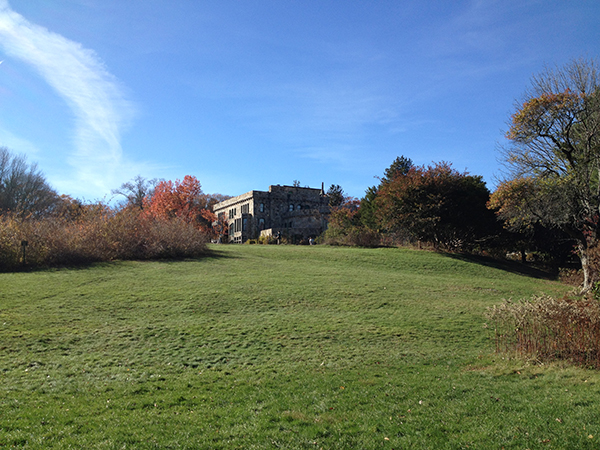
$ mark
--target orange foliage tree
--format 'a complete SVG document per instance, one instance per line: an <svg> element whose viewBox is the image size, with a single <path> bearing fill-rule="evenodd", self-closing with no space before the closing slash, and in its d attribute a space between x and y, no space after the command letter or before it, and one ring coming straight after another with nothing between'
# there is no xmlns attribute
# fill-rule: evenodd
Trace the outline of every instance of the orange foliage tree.
<svg viewBox="0 0 600 450"><path fill-rule="evenodd" d="M148 216L161 220L168 220L179 219L192 224L207 234L212 234L212 223L217 220L216 215L206 206L210 204L209 197L202 192L201 185L198 179L194 176L186 175L182 181L178 180L172 181L162 181L157 184L151 196L146 198L144 202L145 211Z"/></svg>

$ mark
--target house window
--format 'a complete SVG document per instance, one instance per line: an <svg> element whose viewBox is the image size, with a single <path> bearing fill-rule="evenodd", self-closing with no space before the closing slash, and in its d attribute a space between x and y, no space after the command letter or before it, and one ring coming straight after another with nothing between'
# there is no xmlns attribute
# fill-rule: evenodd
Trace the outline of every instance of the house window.
<svg viewBox="0 0 600 450"><path fill-rule="evenodd" d="M241 206L241 214L249 214L249 204L245 204Z"/></svg>
<svg viewBox="0 0 600 450"><path fill-rule="evenodd" d="M302 208L302 207L299 203L296 207L297 210L301 210Z"/></svg>
<svg viewBox="0 0 600 450"><path fill-rule="evenodd" d="M244 218L243 221L242 231L247 231L248 225L248 219L246 218Z"/></svg>
<svg viewBox="0 0 600 450"><path fill-rule="evenodd" d="M260 218L259 221L259 230L261 231L265 229L265 222L264 218Z"/></svg>
<svg viewBox="0 0 600 450"><path fill-rule="evenodd" d="M294 206L293 204L289 204L289 210L290 212L294 211Z"/></svg>
<svg viewBox="0 0 600 450"><path fill-rule="evenodd" d="M259 206L259 210L262 214L264 211L264 204L262 203L261 202Z"/></svg>

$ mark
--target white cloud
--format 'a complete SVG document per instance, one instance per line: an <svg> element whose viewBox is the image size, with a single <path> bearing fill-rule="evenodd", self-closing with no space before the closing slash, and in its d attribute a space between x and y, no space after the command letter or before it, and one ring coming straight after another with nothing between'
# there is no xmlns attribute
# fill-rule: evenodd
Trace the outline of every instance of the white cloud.
<svg viewBox="0 0 600 450"><path fill-rule="evenodd" d="M67 162L76 170L72 180L73 187L85 181L91 194L105 193L123 179L117 175L122 169L123 160L120 142L120 133L131 117L133 112L132 106L124 97L116 79L108 72L103 63L94 51L84 48L79 44L36 24L31 23L22 16L11 9L7 0L0 0L0 45L7 56L17 58L31 65L56 92L67 102L75 117L75 129L73 138L75 149Z"/></svg>

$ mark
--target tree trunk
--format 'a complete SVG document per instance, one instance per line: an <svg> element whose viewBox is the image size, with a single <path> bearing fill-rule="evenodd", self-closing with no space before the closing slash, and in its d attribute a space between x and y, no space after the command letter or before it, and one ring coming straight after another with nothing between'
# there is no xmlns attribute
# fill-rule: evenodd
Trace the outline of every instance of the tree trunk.
<svg viewBox="0 0 600 450"><path fill-rule="evenodd" d="M584 278L583 283L580 294L584 294L588 292L592 289L593 285L593 277L591 272L592 270L590 263L589 254L589 248L586 242L579 242L578 247L579 257L581 262L582 270Z"/></svg>

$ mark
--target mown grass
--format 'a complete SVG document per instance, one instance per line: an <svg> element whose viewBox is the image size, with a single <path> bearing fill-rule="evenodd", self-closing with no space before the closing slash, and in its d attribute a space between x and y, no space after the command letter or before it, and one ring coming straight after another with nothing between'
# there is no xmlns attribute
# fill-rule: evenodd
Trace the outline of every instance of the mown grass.
<svg viewBox="0 0 600 450"><path fill-rule="evenodd" d="M565 366L537 365L494 355L494 332L485 326L485 308L506 299L567 292L567 288L558 283L451 256L407 250L277 246L213 246L213 255L204 259L173 262L128 262L101 264L76 270L54 270L0 275L0 447L51 448L199 448L386 449L531 448L591 449L600 447L600 377L597 372Z"/></svg>

